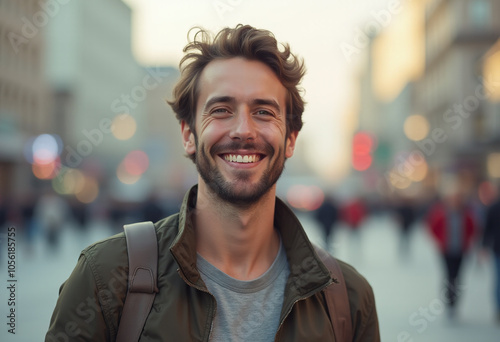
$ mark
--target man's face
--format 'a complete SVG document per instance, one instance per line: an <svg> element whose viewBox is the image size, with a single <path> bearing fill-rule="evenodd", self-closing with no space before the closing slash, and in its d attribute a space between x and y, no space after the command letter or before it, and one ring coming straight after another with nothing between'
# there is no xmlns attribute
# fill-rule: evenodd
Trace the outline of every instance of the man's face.
<svg viewBox="0 0 500 342"><path fill-rule="evenodd" d="M185 122L182 127L185 150L189 154L196 153L196 165L201 178L199 182L204 182L211 191L223 200L240 205L245 205L254 203L274 187L284 167L285 158L292 157L297 133L292 131L286 139L286 108L285 104L286 90L270 68L260 62L240 58L214 60L205 67L200 77L198 86L199 94L196 110L196 138Z"/></svg>

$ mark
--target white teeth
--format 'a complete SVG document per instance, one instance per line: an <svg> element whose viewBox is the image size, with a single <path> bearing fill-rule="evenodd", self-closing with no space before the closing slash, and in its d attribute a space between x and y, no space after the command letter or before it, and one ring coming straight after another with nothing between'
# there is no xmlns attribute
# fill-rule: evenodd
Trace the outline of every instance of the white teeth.
<svg viewBox="0 0 500 342"><path fill-rule="evenodd" d="M261 159L256 156L257 155L243 155L245 156L239 155L231 155L227 154L229 155L225 155L224 159L227 161L231 162L244 163L253 163Z"/></svg>

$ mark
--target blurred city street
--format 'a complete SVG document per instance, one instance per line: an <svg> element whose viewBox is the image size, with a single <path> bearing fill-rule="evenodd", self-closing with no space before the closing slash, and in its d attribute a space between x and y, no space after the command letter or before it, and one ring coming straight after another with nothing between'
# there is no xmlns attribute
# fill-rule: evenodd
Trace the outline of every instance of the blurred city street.
<svg viewBox="0 0 500 342"><path fill-rule="evenodd" d="M415 226L406 260L398 255L398 231L392 220L386 216L376 216L367 220L361 229L361 233L355 240L347 229L339 227L329 248L336 256L353 264L371 283L375 291L381 330L382 341L411 341L418 342L469 341L494 342L500 335L500 326L494 324L492 297L492 278L490 260L480 264L475 258L468 259L464 268L458 314L455 321L450 321L446 315L440 290L443 285L440 266L431 240L423 229ZM50 317L56 301L60 284L67 278L76 263L80 250L92 242L110 235L111 231L106 224L94 222L85 234L69 226L62 232L59 251L49 251L42 238L38 237L30 254L21 241L18 246L18 279L17 326L15 335L8 334L4 323L0 336L0 341L15 341L24 342L41 341L48 327ZM315 221L308 214L300 214L299 218L304 225L312 241L321 245L322 239ZM2 280L6 282L5 251L1 251L1 266ZM0 303L6 303L6 291L2 290ZM8 307L3 304L1 316L7 316Z"/></svg>
<svg viewBox="0 0 500 342"><path fill-rule="evenodd" d="M500 0L382 0L293 2L282 0L227 1L53 0L0 0L0 289L0 341L43 341L58 295L59 286L69 277L83 247L120 231L123 224L147 220L156 221L177 211L184 194L199 178L198 169L187 156L186 132L192 132L198 149L196 126L199 114L185 105L199 102L202 69L191 69L186 47L196 47L206 31L191 31L198 26L215 34L224 28L266 29L277 39L281 65L305 65L307 73L289 77L270 66L288 93L285 109L275 118L286 124L286 149L294 150L276 187L276 193L297 213L312 241L358 269L372 285L377 302L382 341L413 342L473 341L478 342L500 341L500 301L494 304L495 259L500 278L500 37ZM233 135L239 121L231 119L204 134L214 146L243 137ZM270 143L266 122L252 114L248 132L259 142ZM16 228L15 272L8 269L7 232L13 224ZM245 159L239 167L258 170L267 156L255 144L256 156ZM15 299L15 335L8 333L12 305ZM223 158L230 163L241 163L231 150ZM233 56L259 60L260 56L248 54L242 50ZM235 109L234 119L247 117ZM196 91L181 91L187 83ZM185 102L180 94L195 94ZM242 81L242 90L255 88ZM240 84L226 88L239 91ZM457 299L456 311L449 311Z"/></svg>

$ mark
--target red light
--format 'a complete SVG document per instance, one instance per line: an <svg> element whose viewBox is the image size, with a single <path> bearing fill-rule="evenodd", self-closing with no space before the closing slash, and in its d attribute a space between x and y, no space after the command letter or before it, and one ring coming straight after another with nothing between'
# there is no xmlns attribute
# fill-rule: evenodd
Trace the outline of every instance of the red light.
<svg viewBox="0 0 500 342"><path fill-rule="evenodd" d="M374 144L374 139L367 133L363 132L359 132L354 135L353 139L352 156L352 164L354 169L360 171L365 171L371 166L372 162L371 152L372 152Z"/></svg>
<svg viewBox="0 0 500 342"><path fill-rule="evenodd" d="M149 159L146 153L137 150L131 152L124 158L123 162L125 170L131 175L135 176L139 176L143 174L147 170L149 166Z"/></svg>
<svg viewBox="0 0 500 342"><path fill-rule="evenodd" d="M360 132L355 134L353 140L354 146L356 146L366 148L370 150L372 148L373 144L373 139L369 134L362 132Z"/></svg>
<svg viewBox="0 0 500 342"><path fill-rule="evenodd" d="M364 171L368 169L371 166L372 162L372 157L369 155L365 155L363 156L353 156L353 168L357 170L358 171Z"/></svg>

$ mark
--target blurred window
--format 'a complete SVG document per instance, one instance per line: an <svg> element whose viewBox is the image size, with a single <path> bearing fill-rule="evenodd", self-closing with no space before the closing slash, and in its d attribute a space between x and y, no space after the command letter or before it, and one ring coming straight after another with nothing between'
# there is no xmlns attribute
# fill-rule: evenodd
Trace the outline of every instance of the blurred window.
<svg viewBox="0 0 500 342"><path fill-rule="evenodd" d="M469 15L470 21L473 27L479 28L483 28L489 25L491 18L490 14L491 12L491 5L489 0L474 0L469 3Z"/></svg>

